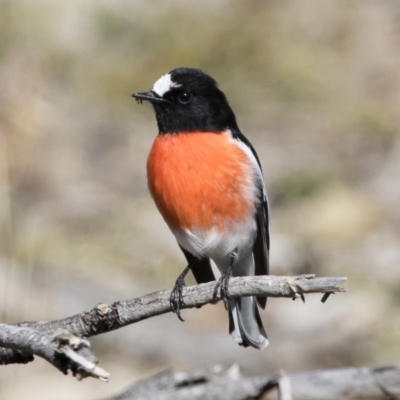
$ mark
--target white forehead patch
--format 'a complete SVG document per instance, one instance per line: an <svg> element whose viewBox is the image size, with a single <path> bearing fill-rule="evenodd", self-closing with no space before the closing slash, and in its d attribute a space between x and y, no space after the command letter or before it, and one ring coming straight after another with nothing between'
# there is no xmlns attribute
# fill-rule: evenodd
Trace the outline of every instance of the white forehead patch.
<svg viewBox="0 0 400 400"><path fill-rule="evenodd" d="M159 78L154 84L153 89L153 91L162 97L164 94L170 90L175 87L180 87L181 85L173 81L172 82L171 75L168 73Z"/></svg>

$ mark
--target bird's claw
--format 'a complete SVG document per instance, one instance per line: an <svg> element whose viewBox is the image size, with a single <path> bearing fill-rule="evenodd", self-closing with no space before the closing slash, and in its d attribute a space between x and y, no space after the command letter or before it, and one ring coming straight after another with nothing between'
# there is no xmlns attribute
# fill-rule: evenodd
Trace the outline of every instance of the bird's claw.
<svg viewBox="0 0 400 400"><path fill-rule="evenodd" d="M184 319L181 317L180 308L181 305L184 304L183 299L183 288L185 285L184 281L180 279L178 279L175 284L170 296L170 307L172 312L175 313L180 321L184 322Z"/></svg>
<svg viewBox="0 0 400 400"><path fill-rule="evenodd" d="M214 293L214 297L218 297L218 291L220 295L220 296L224 303L225 307L226 310L230 311L229 302L232 298L229 291L229 280L232 274L232 269L228 268L222 275L218 281L215 287Z"/></svg>

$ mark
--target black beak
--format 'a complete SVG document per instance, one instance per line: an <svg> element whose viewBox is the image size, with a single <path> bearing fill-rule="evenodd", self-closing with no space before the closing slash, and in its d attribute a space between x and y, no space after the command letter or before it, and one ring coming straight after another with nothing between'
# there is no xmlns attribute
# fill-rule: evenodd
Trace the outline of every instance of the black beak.
<svg viewBox="0 0 400 400"><path fill-rule="evenodd" d="M132 96L133 97L137 100L138 103L142 103L142 101L150 101L151 103L162 102L167 101L161 97L153 91L148 91L150 92L145 92L133 93Z"/></svg>

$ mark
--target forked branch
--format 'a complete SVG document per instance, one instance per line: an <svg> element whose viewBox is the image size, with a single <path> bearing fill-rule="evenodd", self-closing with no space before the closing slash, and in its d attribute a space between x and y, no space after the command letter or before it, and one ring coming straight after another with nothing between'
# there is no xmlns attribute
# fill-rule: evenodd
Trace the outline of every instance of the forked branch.
<svg viewBox="0 0 400 400"><path fill-rule="evenodd" d="M75 357L75 361L59 366L57 356L60 352L60 345L54 345L60 341L59 331L66 332L79 341L67 341L67 347L61 347L68 350L69 356L64 353L64 357L74 359L74 342L79 350L82 346L81 339L115 330L142 320L170 312L170 297L171 291L160 291L130 300L115 302L111 304L100 304L89 310L67 318L48 322L24 322L14 326L0 324L0 364L25 363L33 359L32 355L41 356L65 372L68 368L81 377L88 376L96 376L94 372L95 358L86 354L87 361L91 363L85 366L82 359ZM347 279L342 277L323 277L319 278L314 275L303 275L290 277L270 276L237 277L230 280L229 289L231 297L254 296L301 298L304 302L304 295L311 293L324 293L323 300L330 294L345 291L340 285ZM181 309L201 307L207 304L213 304L221 300L220 294L215 294L215 282L208 283L184 288ZM98 378L102 378L102 372L97 371ZM86 339L84 348L90 348ZM19 335L20 340L16 341L15 333ZM14 335L10 335L10 329L14 331Z"/></svg>

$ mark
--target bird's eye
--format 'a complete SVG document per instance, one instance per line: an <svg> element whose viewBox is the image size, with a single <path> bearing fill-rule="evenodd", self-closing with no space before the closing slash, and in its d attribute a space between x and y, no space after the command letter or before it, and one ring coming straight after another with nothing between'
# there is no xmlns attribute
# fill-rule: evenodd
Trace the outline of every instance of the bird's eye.
<svg viewBox="0 0 400 400"><path fill-rule="evenodd" d="M186 104L190 102L192 98L192 94L186 91L183 91L179 93L178 98L179 102L183 104Z"/></svg>

